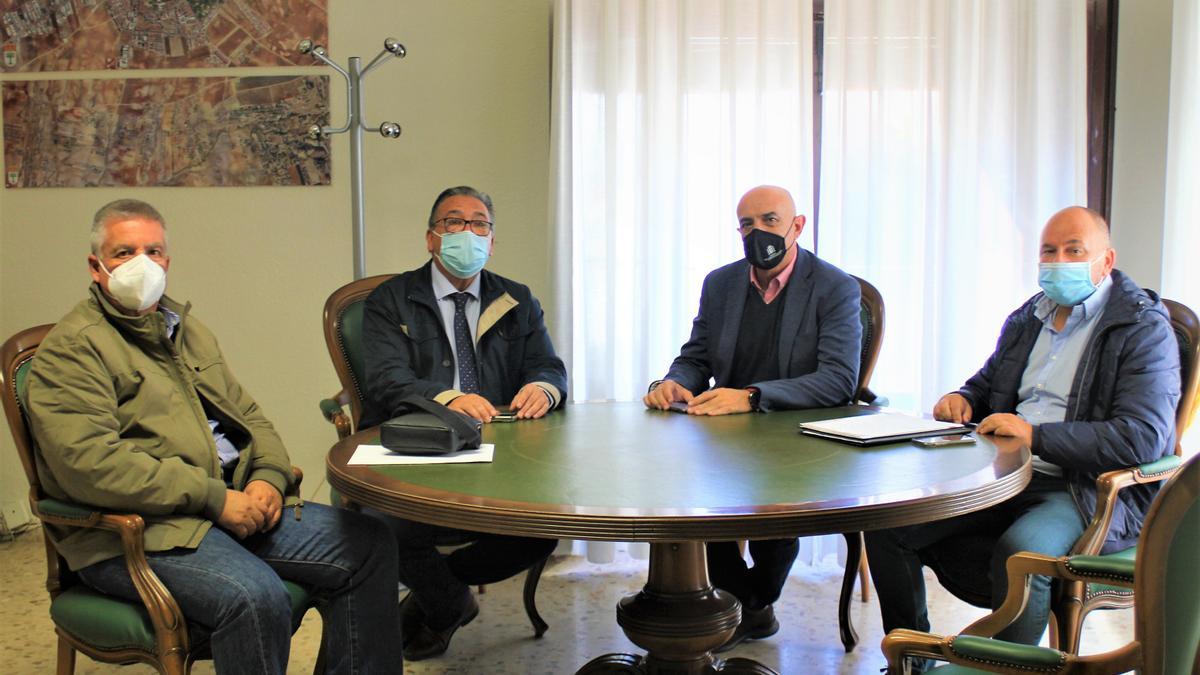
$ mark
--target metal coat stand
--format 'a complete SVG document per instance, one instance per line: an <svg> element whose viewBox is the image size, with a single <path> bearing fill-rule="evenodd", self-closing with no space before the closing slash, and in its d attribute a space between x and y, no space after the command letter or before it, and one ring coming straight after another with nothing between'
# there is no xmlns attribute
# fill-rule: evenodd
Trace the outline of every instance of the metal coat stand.
<svg viewBox="0 0 1200 675"><path fill-rule="evenodd" d="M309 128L308 136L315 140L322 137L346 132L350 134L352 224L352 236L354 279L360 279L366 276L362 145L363 131L377 132L385 138L398 138L401 134L401 126L395 122L384 122L377 126L369 126L362 117L363 98L362 81L366 75L390 57L402 58L406 56L406 48L395 38L387 38L381 51L364 69L361 65L361 58L356 56L348 58L348 66L345 70L329 59L324 46L314 44L311 39L303 39L296 47L301 54L310 54L317 60L329 66L339 73L346 81L348 118L345 124L337 128L314 125Z"/></svg>

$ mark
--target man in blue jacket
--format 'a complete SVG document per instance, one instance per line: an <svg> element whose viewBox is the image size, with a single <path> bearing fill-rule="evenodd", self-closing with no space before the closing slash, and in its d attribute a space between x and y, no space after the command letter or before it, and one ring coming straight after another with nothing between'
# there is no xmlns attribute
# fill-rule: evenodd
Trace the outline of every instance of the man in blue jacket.
<svg viewBox="0 0 1200 675"><path fill-rule="evenodd" d="M365 301L363 324L366 396L360 427L375 426L394 416L405 396L425 397L486 423L505 405L520 419L539 418L561 405L566 395L565 365L556 355L544 324L542 308L526 286L482 269L493 250L493 208L490 196L468 186L445 189L433 203L425 238L432 261L381 284ZM555 540L504 536L461 531L383 515L394 531L399 545L399 578L411 591L400 606L405 658L414 662L444 653L454 632L477 616L479 606L469 591L471 585L495 583L516 574L548 556L557 544ZM436 545L472 542L444 556L437 551Z"/></svg>
<svg viewBox="0 0 1200 675"><path fill-rule="evenodd" d="M713 415L834 406L849 403L856 390L861 347L860 286L851 276L795 245L806 223L786 189L764 185L746 192L737 206L738 225L746 258L719 268L706 277L691 334L663 380L653 382L643 401L647 407L664 410L685 403L688 415ZM749 569L734 542L711 542L706 548L712 584L736 596L742 605L742 621L732 637L719 651L724 651L747 639L765 639L780 629L771 605L779 596L798 551L796 538L749 542L754 565Z"/></svg>
<svg viewBox="0 0 1200 675"><path fill-rule="evenodd" d="M1033 477L1024 491L1006 502L972 514L921 525L866 533L868 557L879 599L885 632L898 628L929 630L921 565L927 564L977 597L988 598L997 608L1006 596L1005 561L1017 551L1031 551L1053 556L1066 555L1095 511L1095 482L1099 473L1152 461L1174 450L1175 411L1180 395L1179 352L1165 307L1156 294L1143 289L1116 268L1107 224L1099 214L1081 207L1069 207L1052 216L1042 231L1039 272L1040 292L1007 318L993 356L959 391L941 397L932 414L940 420L978 422L977 433L1017 437L1033 452ZM1144 515L1158 487L1151 483L1124 489L1116 506L1105 553L1135 544ZM1048 622L1050 591L1048 578L1033 577L1027 608L998 638L1037 645ZM970 541L986 541L991 555L958 550L951 556L941 555L937 543L965 532L974 535ZM986 569L968 569L963 561L987 560Z"/></svg>

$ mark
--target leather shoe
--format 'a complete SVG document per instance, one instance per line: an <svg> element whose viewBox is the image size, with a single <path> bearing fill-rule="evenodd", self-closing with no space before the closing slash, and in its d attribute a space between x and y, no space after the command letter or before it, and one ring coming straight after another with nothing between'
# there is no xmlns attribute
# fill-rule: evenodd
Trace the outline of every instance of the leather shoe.
<svg viewBox="0 0 1200 675"><path fill-rule="evenodd" d="M780 628L771 604L763 608L755 610L743 608L741 621L728 641L713 651L720 653L730 650L742 642L748 640L760 640L774 635Z"/></svg>
<svg viewBox="0 0 1200 675"><path fill-rule="evenodd" d="M450 640L457 629L470 623L479 613L478 603L472 595L468 594L466 603L461 614L448 627L438 630L428 627L423 616L410 639L404 635L403 654L404 659L412 662L419 661L443 654L448 648ZM402 613L402 626L404 621Z"/></svg>

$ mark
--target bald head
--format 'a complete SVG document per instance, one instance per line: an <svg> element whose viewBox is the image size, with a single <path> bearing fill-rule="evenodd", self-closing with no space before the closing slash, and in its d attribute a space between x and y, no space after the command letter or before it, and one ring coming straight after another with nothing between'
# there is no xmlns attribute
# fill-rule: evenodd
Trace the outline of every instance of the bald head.
<svg viewBox="0 0 1200 675"><path fill-rule="evenodd" d="M738 204L737 211L739 222L742 222L743 214L751 215L756 213L775 212L789 220L796 216L796 208L790 192L782 187L769 185L762 185L752 189L743 195Z"/></svg>
<svg viewBox="0 0 1200 675"><path fill-rule="evenodd" d="M1053 215L1047 222L1045 229L1053 227L1060 228L1071 228L1083 230L1089 230L1103 242L1104 247L1110 246L1109 233L1109 226L1107 222L1097 211L1081 206L1072 206L1063 209Z"/></svg>
<svg viewBox="0 0 1200 675"><path fill-rule="evenodd" d="M1044 263L1057 262L1086 262L1093 263L1091 270L1093 283L1097 283L1110 273L1115 263L1115 252L1111 247L1108 224L1100 214L1090 209L1078 206L1071 206L1063 209L1051 216L1043 229L1041 237L1040 261Z"/></svg>

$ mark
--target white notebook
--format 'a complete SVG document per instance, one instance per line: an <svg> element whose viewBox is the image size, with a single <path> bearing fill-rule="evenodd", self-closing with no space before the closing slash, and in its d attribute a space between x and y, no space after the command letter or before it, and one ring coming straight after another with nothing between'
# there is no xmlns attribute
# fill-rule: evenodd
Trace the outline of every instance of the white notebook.
<svg viewBox="0 0 1200 675"><path fill-rule="evenodd" d="M934 420L902 413L891 412L852 416L799 424L801 433L861 445L869 445L907 440L916 438L969 432L974 426Z"/></svg>

